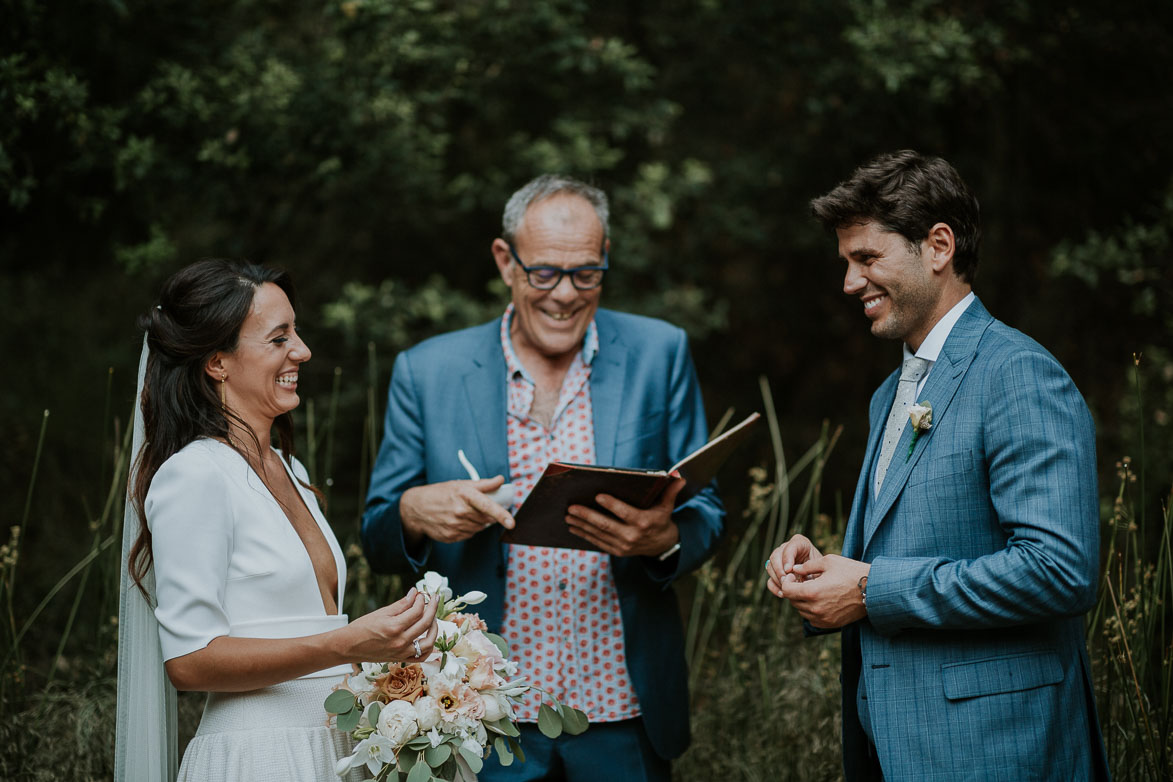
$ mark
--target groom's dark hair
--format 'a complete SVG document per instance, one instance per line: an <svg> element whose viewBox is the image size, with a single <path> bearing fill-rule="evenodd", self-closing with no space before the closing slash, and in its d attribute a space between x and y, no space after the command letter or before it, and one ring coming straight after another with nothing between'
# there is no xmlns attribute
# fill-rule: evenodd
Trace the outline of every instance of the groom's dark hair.
<svg viewBox="0 0 1173 782"><path fill-rule="evenodd" d="M943 158L922 155L912 150L902 150L880 155L856 169L851 176L828 193L811 201L812 214L828 229L832 230L873 220L886 230L901 234L913 249L925 238L933 225L939 222L947 223L953 231L956 243L953 265L954 272L964 281L972 282L976 272L981 234L979 204L957 171Z"/></svg>

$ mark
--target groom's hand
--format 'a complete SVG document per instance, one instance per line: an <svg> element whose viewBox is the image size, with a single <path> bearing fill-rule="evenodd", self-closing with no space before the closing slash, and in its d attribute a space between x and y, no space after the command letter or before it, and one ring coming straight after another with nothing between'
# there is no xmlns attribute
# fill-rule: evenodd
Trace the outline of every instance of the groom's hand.
<svg viewBox="0 0 1173 782"><path fill-rule="evenodd" d="M823 556L816 546L806 537L797 533L789 541L775 549L766 563L766 570L768 575L767 588L777 597L784 598L783 585L788 582L804 580L808 575L802 571L807 568L815 568L821 563ZM816 572L812 571L811 578L815 577Z"/></svg>
<svg viewBox="0 0 1173 782"><path fill-rule="evenodd" d="M603 512L580 505L570 505L565 520L572 533L598 546L602 551L615 556L657 556L669 550L680 540L679 529L671 519L676 497L687 482L682 478L676 478L666 489L657 504L647 509L640 509L607 494L596 495L596 502L607 512Z"/></svg>
<svg viewBox="0 0 1173 782"><path fill-rule="evenodd" d="M795 578L784 580L781 586L783 597L790 601L800 615L816 628L829 629L839 628L866 617L867 613L860 585L861 579L870 573L870 564L836 555L824 555L818 562L808 561L802 564L795 564L792 574Z"/></svg>
<svg viewBox="0 0 1173 782"><path fill-rule="evenodd" d="M400 517L406 537L414 543L426 537L436 541L448 543L466 540L492 524L497 523L508 529L513 529L514 520L507 510L487 496L504 484L504 477L499 475L493 478L477 480L455 480L413 487L404 492L400 500Z"/></svg>

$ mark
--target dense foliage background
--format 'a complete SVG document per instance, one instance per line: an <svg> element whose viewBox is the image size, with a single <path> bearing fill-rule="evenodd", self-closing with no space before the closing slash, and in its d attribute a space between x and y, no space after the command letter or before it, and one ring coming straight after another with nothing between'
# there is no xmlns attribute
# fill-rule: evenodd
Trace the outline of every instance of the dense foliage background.
<svg viewBox="0 0 1173 782"><path fill-rule="evenodd" d="M128 412L141 336L132 325L167 274L196 257L227 254L287 266L300 286L299 323L316 356L303 372L299 432L329 432L329 448L304 441L316 482L329 487L331 518L344 541L354 539L371 438L394 353L426 335L490 318L505 304L488 252L507 194L539 172L562 171L594 181L612 194L613 251L604 304L668 318L688 328L713 421L728 407L761 409L758 377L769 378L786 448L802 450L819 438L825 418L844 429L821 481L828 509L849 501L866 434L865 404L874 386L898 363L898 347L872 339L857 303L843 296L833 241L808 219L806 204L875 153L905 146L943 155L961 171L981 200L986 231L977 291L994 315L1034 336L1066 365L1097 416L1105 493L1113 490L1120 456L1146 457L1138 504L1156 517L1173 469L1173 129L1173 4L910 0L687 1L351 0L340 2L81 0L66 4L0 0L0 352L7 360L8 389L0 398L0 519L23 525L17 589L7 591L8 615L25 618L97 535ZM65 622L80 616L63 658L85 667L111 635L112 580L95 578L77 602L51 601L24 643L28 682L44 678ZM750 488L733 474L725 489L735 529ZM765 437L738 469L774 458ZM30 479L43 423L45 438L33 492Z"/></svg>

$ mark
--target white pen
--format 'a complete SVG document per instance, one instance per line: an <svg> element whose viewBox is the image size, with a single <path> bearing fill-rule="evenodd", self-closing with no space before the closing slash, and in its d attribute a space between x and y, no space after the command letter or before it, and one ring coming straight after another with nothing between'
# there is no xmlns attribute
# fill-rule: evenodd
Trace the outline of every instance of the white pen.
<svg viewBox="0 0 1173 782"><path fill-rule="evenodd" d="M471 480L480 480L479 473L468 459L462 449L458 449L457 458L468 473Z"/></svg>
<svg viewBox="0 0 1173 782"><path fill-rule="evenodd" d="M508 510L512 506L514 498L514 488L512 484L505 483L496 490L486 494L490 499ZM458 449L457 456L459 461L467 472L471 480L481 480L479 473L467 457L462 449Z"/></svg>

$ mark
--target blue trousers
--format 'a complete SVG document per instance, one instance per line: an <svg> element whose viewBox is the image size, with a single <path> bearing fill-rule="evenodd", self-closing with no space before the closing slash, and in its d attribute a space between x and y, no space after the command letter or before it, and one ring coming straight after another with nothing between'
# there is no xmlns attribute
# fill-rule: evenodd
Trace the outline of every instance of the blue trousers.
<svg viewBox="0 0 1173 782"><path fill-rule="evenodd" d="M502 768L494 751L478 777L479 782L528 782L532 780L564 780L568 782L596 782L604 779L610 782L671 782L670 763L652 749L640 718L617 722L593 723L585 733L577 736L563 735L553 740L546 738L533 723L519 723L521 746L527 760L523 763L516 757L511 766Z"/></svg>

